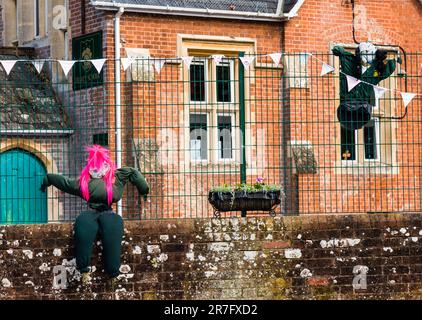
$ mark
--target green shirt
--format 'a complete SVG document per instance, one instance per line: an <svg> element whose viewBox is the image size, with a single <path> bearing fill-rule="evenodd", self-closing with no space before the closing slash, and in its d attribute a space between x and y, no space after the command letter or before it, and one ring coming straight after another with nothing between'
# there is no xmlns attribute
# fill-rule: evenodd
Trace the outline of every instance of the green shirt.
<svg viewBox="0 0 422 320"><path fill-rule="evenodd" d="M124 168L117 169L115 175L115 181L113 185L113 196L112 203L118 202L122 197L124 187L128 181L135 185L138 191L142 195L146 195L149 191L149 187L143 175L136 169L129 167L122 167ZM108 205L106 188L105 183L102 179L96 178L91 178L88 185L90 197L88 203L89 207L97 211L102 211L109 210L110 206ZM47 174L44 178L41 188L43 190L52 185L62 191L82 198L79 183L79 179L77 180L70 179L58 174Z"/></svg>
<svg viewBox="0 0 422 320"><path fill-rule="evenodd" d="M348 75L371 84L378 85L382 81L388 78L396 69L396 61L392 59L387 61L384 71L380 74L372 63L362 75L356 75L356 59L355 55L347 51L342 46L336 46L332 49L333 55L339 56L341 68L341 71ZM372 85L364 83L360 83L349 92L348 93L347 77L342 73L340 73L340 97L341 103L348 102L359 102L363 103L365 102L374 105L375 103L375 97Z"/></svg>

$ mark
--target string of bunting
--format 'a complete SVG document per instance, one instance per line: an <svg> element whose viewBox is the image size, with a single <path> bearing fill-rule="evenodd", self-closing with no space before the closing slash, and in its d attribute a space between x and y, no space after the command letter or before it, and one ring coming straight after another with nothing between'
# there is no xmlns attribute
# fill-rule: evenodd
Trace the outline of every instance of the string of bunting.
<svg viewBox="0 0 422 320"><path fill-rule="evenodd" d="M57 61L60 65L66 78L73 66L77 62L91 62L99 74L101 72L105 63L109 59L103 58L98 59L82 60L59 60L51 59L29 60L0 60L0 63L8 76L17 62L31 62L38 73L40 73L46 61ZM381 87L358 79L339 70L340 73L346 76L348 87L348 91L350 91L361 83L372 86L373 87L376 98L380 98L384 95L386 91L393 91L401 94L405 108L406 108L416 96L422 96L422 94L407 92L402 92L398 90ZM335 71L337 69L318 58L311 53L300 53L309 56L322 63L320 77L324 76ZM170 59L160 58L158 59L152 59L152 64L156 72L160 73L165 64ZM129 57L120 59L121 65L125 72L137 59ZM277 68L280 64L283 53L276 53L278 52L269 54L262 56L270 57ZM256 58L256 56L239 57L246 70L251 66ZM181 59L184 64L189 68L190 68L194 58L193 56L183 56L175 59ZM218 65L226 56L219 54L215 54L210 56Z"/></svg>
<svg viewBox="0 0 422 320"><path fill-rule="evenodd" d="M402 97L405 108L409 105L412 100L417 96L421 96L422 94L418 94L409 92L403 92L395 89L391 89L378 86L356 78L347 74L339 69L339 73L340 73L346 76L348 87L348 93L354 88L361 83L372 86L374 91L375 97L378 99L382 97L386 93L384 92L390 91L400 93L401 97ZM322 63L321 76L323 76L336 70L335 68L316 57L310 53L306 53L310 56Z"/></svg>

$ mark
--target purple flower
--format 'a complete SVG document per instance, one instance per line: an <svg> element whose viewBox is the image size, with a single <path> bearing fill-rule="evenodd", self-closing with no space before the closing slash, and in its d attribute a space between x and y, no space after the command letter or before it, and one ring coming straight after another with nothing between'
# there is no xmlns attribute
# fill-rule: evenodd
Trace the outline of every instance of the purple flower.
<svg viewBox="0 0 422 320"><path fill-rule="evenodd" d="M263 183L264 179L263 177L259 176L258 178L257 176L256 182L259 183Z"/></svg>

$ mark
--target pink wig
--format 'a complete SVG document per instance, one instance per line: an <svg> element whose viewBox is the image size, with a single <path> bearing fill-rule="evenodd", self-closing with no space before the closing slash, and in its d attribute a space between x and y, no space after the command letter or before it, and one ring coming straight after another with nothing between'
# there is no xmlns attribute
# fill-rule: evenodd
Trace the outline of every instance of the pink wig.
<svg viewBox="0 0 422 320"><path fill-rule="evenodd" d="M101 146L97 145L93 145L86 148L89 153L87 164L80 174L79 183L81 192L84 199L88 202L90 197L88 185L91 177L97 177L102 178L106 185L108 205L111 205L113 197L113 184L115 173L116 168L114 163L110 156L109 150Z"/></svg>

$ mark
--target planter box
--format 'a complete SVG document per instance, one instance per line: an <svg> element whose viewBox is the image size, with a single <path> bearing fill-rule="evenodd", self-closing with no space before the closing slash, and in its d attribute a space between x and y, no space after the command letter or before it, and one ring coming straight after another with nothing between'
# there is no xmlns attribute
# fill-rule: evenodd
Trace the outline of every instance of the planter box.
<svg viewBox="0 0 422 320"><path fill-rule="evenodd" d="M246 216L246 211L268 211L271 216L275 216L275 209L281 202L281 194L280 189L276 191L267 191L249 192L237 191L233 193L227 192L210 192L208 198L210 203L214 209L214 217L221 217L220 212L238 211L242 211L242 216Z"/></svg>

